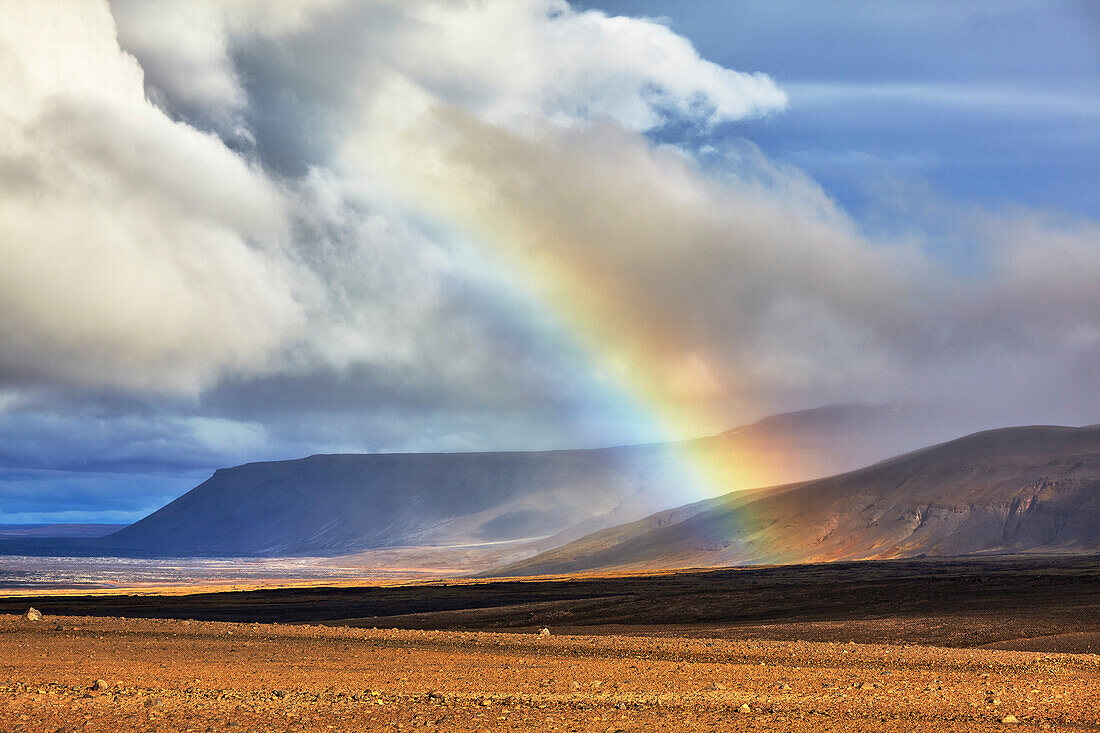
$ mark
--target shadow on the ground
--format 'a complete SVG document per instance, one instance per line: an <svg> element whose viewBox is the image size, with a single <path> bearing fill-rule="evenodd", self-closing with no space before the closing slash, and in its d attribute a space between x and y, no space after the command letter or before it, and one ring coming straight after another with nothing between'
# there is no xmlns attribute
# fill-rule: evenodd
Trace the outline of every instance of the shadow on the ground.
<svg viewBox="0 0 1100 733"><path fill-rule="evenodd" d="M291 588L169 596L134 595L34 597L33 605L48 614L302 623L322 623L430 629L530 630L542 626L588 633L663 634L977 646L1084 652L1100 652L1100 556L1040 557L1002 556L985 558L921 559L668 572L627 576L448 582L387 587ZM5 598L0 600L0 613L21 613L30 602L28 598Z"/></svg>

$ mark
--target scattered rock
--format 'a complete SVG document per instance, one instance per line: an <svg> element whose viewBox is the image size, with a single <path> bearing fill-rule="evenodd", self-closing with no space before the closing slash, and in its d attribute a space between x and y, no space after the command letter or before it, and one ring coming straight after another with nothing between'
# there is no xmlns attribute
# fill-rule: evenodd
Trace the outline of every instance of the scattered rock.
<svg viewBox="0 0 1100 733"><path fill-rule="evenodd" d="M540 627L538 631L538 636L550 636L551 634L550 630L546 627Z"/></svg>
<svg viewBox="0 0 1100 733"><path fill-rule="evenodd" d="M1001 724L1016 724L1020 721L1013 715L1009 715L1001 719Z"/></svg>
<svg viewBox="0 0 1100 733"><path fill-rule="evenodd" d="M427 692L427 696L429 700L436 700L440 702L446 702L446 696L440 691L436 689L432 689Z"/></svg>
<svg viewBox="0 0 1100 733"><path fill-rule="evenodd" d="M144 704L146 708L154 708L163 706L164 703L162 698L158 697L154 697L147 700Z"/></svg>
<svg viewBox="0 0 1100 733"><path fill-rule="evenodd" d="M22 617L24 620L31 621L39 621L43 619L42 613L33 607L29 607Z"/></svg>
<svg viewBox="0 0 1100 733"><path fill-rule="evenodd" d="M274 690L272 694L277 698L285 698L288 694L287 690L279 689L278 690Z"/></svg>

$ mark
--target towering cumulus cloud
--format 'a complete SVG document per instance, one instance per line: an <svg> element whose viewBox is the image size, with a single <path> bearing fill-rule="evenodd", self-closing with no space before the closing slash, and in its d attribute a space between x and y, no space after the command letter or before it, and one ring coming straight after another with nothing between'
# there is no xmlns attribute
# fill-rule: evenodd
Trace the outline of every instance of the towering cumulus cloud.
<svg viewBox="0 0 1100 733"><path fill-rule="evenodd" d="M230 369L248 373L264 368L276 349L303 326L303 313L295 298L296 284L283 252L290 232L280 189L212 135L171 119L145 99L139 63L119 48L109 10L100 3L6 2L0 24L0 56L6 99L0 115L0 233L0 368L5 378L17 383L55 380L74 385L108 384L119 388L195 390Z"/></svg>

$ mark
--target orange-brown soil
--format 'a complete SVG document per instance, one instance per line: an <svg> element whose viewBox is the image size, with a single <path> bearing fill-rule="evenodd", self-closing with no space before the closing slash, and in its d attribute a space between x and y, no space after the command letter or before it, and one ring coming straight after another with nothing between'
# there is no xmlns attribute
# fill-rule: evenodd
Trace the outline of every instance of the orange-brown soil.
<svg viewBox="0 0 1100 733"><path fill-rule="evenodd" d="M50 616L36 622L0 615L0 731L349 731L755 731L969 731L1018 729L1083 730L1100 728L1100 656L794 641L766 641L434 631L382 630L311 626ZM98 678L107 682L102 692L90 689ZM1013 715L1019 724L1000 722Z"/></svg>

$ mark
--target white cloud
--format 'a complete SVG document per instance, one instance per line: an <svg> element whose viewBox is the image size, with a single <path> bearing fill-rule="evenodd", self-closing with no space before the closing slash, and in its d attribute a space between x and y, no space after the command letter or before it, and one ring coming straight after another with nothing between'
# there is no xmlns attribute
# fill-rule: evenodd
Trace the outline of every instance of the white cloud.
<svg viewBox="0 0 1100 733"><path fill-rule="evenodd" d="M14 91L0 116L0 328L0 368L18 381L55 380L81 385L106 385L121 389L197 390L226 370L261 371L276 350L303 327L305 315L295 296L307 287L280 250L290 235L281 191L211 136L170 120L144 100L140 67L117 47L107 6L96 3L8 3L4 7L0 46L4 77Z"/></svg>
<svg viewBox="0 0 1100 733"><path fill-rule="evenodd" d="M229 54L225 5L213 2L184 2L154 3L123 0L112 4L118 28L119 41L127 50L140 58L151 96L169 108L224 128L236 124L247 101Z"/></svg>
<svg viewBox="0 0 1100 733"><path fill-rule="evenodd" d="M741 152L740 174L715 179L679 151L654 147L640 135L609 124L521 133L475 120L463 111L450 108L426 115L402 134L377 134L380 126L368 124L348 152L359 165L401 185L409 202L488 240L494 257L521 276L533 277L528 285L547 303L571 313L573 329L599 328L595 349L626 384L640 384L671 399L714 401L755 409L859 383L866 390L894 383L896 341L924 337L921 323L931 290L921 286L936 270L911 248L870 243L820 189L799 172L774 166L749 148ZM705 375L706 390L685 382L684 375Z"/></svg>
<svg viewBox="0 0 1100 733"><path fill-rule="evenodd" d="M1100 407L1092 398L1084 408L1078 395L1087 385L1066 389L1066 370L1097 358L1100 309L1088 285L1100 264L1096 224L1048 217L957 210L951 222L929 221L929 229L964 230L985 242L990 275L965 278L933 260L923 234L893 241L868 236L813 181L796 169L771 163L750 144L728 152L706 151L705 166L680 150L653 146L644 136L609 123L515 127L492 124L460 107L424 97L420 105L391 104L366 120L345 150L345 164L390 182L412 207L460 227L492 248L491 252L548 305L568 312L569 327L587 334L596 365L647 396L713 413L713 424L685 426L687 432L716 429L749 415L832 401L913 398L944 400L994 410L1005 423L1038 415L1070 421ZM398 100L412 98L405 86L379 92Z"/></svg>
<svg viewBox="0 0 1100 733"><path fill-rule="evenodd" d="M154 101L171 112L211 128L228 137L249 137L242 115L248 102L241 78L234 64L231 45L235 36L277 38L308 26L312 17L334 3L330 0L271 2L264 0L175 0L171 2L148 2L144 0L109 0L121 46L140 60L148 92Z"/></svg>
<svg viewBox="0 0 1100 733"><path fill-rule="evenodd" d="M112 0L122 45L140 60L156 98L168 108L227 133L227 118L238 122L248 102L233 57L233 45L248 47L255 42L296 56L287 73L311 89L292 89L308 97L319 93L359 100L373 96L374 86L402 84L436 100L459 105L491 123L515 125L551 120L562 125L604 117L634 130L657 127L673 115L706 124L729 122L783 110L787 102L784 92L766 75L729 70L701 58L689 42L658 22L572 9L565 0L484 0L462 3L381 1L367 4L343 1L266 3L195 0L167 3Z"/></svg>
<svg viewBox="0 0 1100 733"><path fill-rule="evenodd" d="M547 120L565 124L607 117L631 129L646 130L661 124L668 112L705 122L733 121L784 109L787 98L768 76L728 70L701 58L689 42L659 23L635 18L610 17L598 11L574 11L565 0L511 1L413 4L409 11L411 19L403 34L390 41L393 49L387 59L393 68L442 101L459 105L490 122L507 124Z"/></svg>
<svg viewBox="0 0 1100 733"><path fill-rule="evenodd" d="M998 380L1017 385L1000 364L1028 362L1050 384L1067 360L1086 365L1096 352L1097 306L1087 284L1096 274L1095 226L971 213L984 224L992 275L974 280L951 274L922 252L921 237L894 243L870 238L805 173L773 163L750 144L691 152L653 144L645 133L675 119L706 127L783 110L787 97L768 76L724 69L699 57L689 42L656 21L612 17L547 0L541 2L113 3L123 54L103 5L13 4L0 25L0 72L14 90L0 118L0 369L11 383L198 393L229 381L295 379L296 389L349 389L358 410L381 404L412 426L437 412L478 416L486 423L572 398L593 368L691 403L713 402L728 423L788 407L833 401L951 394L980 401ZM561 323L534 323L541 310L516 315L501 279L561 316L597 360L587 365L552 339ZM274 165L271 154L298 155L290 139L316 144L292 166ZM257 142L242 155L201 130ZM273 393L269 398L308 412L311 397ZM264 78L248 75L249 64L268 64ZM462 424L463 440L479 428L471 421Z"/></svg>
<svg viewBox="0 0 1100 733"><path fill-rule="evenodd" d="M94 2L67 6L51 3L39 3L7 0L0 16L0 72L5 82L5 122L9 124L12 118L25 121L38 113L42 104L51 96L78 97L123 107L141 106L144 102L142 87L142 70L133 58L119 52L114 36L114 23L106 7Z"/></svg>
<svg viewBox="0 0 1100 733"><path fill-rule="evenodd" d="M154 100L166 109L231 138L248 115L249 99L232 53L236 47L288 54L286 86L270 96L301 101L323 87L335 126L352 131L367 114L382 136L402 133L409 120L435 104L458 104L489 122L524 127L549 119L561 126L601 117L631 128L651 128L669 115L687 116L701 123L725 122L781 109L786 98L768 77L725 70L700 58L688 42L658 23L575 11L563 2L393 3L280 3L275 19L265 16L270 4L193 2L164 4L113 2L122 45L142 62ZM475 274L446 247L430 240L387 201L389 184L372 180L333 161L333 170L316 169L289 185L302 260L325 284L326 292L308 304L309 338L284 356L279 368L298 373L322 366L344 370L357 363L372 364L382 371L400 368L422 380L473 391L486 373L500 372L497 337L473 313L456 310L446 291ZM514 374L503 382L527 383L528 379ZM500 74L501 62L510 65L510 74ZM458 343L472 347L455 354Z"/></svg>

